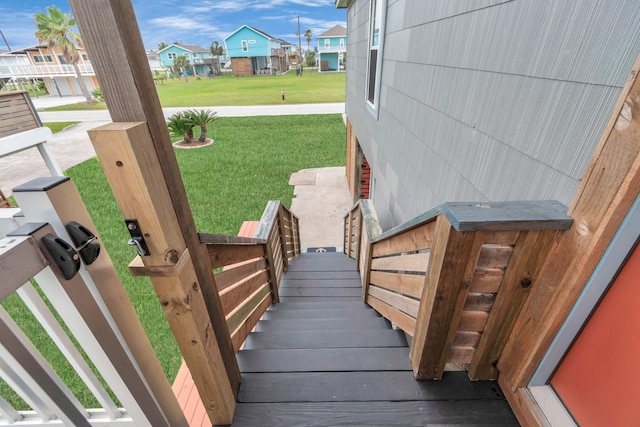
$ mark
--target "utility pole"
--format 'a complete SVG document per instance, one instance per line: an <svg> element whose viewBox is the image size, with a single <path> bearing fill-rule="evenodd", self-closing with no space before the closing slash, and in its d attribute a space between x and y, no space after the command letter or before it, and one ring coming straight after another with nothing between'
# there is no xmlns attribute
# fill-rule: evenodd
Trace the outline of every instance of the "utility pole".
<svg viewBox="0 0 640 427"><path fill-rule="evenodd" d="M300 17L298 16L297 20L298 28L297 33L299 40L299 57L300 67L302 67L303 59L302 51L301 46L301 41L300 22Z"/></svg>
<svg viewBox="0 0 640 427"><path fill-rule="evenodd" d="M4 41L4 42L6 45L8 49L8 51L11 51L11 49L7 41L7 40L1 30L0 31L0 35Z"/></svg>

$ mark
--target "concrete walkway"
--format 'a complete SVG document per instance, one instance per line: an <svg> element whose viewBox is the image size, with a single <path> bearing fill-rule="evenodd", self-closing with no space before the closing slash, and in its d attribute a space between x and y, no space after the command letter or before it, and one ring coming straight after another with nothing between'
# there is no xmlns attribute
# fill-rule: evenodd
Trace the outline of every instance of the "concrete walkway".
<svg viewBox="0 0 640 427"><path fill-rule="evenodd" d="M302 248L331 246L338 248L342 246L342 222L344 214L352 205L347 185L344 167L336 168L309 169L298 172L291 177L290 184L295 186L294 193L297 197L293 202L292 209L300 219L301 224ZM92 111L38 112L42 122L71 121L81 122L54 135L48 144L63 171L96 155L88 136L87 131L111 121L108 110ZM51 175L37 149L33 148L0 159L0 188L7 195L11 195L11 189L36 177ZM253 106L191 107L199 109L210 109L217 112L219 116L224 117L305 114L337 114L344 113L344 102L331 104L313 104ZM39 110L57 105L71 104L83 101L84 97L57 97L48 96L32 99L35 108ZM190 107L163 108L166 117Z"/></svg>

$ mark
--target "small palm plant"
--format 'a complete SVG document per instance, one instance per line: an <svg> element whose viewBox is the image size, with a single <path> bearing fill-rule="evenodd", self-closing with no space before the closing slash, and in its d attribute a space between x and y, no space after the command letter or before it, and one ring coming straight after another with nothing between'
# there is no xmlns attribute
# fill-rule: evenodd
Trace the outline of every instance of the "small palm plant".
<svg viewBox="0 0 640 427"><path fill-rule="evenodd" d="M191 115L184 112L179 112L169 117L167 124L168 129L175 135L183 135L183 143L190 143L193 137L193 129L194 124L192 120Z"/></svg>
<svg viewBox="0 0 640 427"><path fill-rule="evenodd" d="M217 113L210 110L188 110L184 113L191 118L192 126L199 126L201 131L199 139L200 142L205 142L207 135L208 130L207 128L209 124L213 123L214 120L217 119Z"/></svg>

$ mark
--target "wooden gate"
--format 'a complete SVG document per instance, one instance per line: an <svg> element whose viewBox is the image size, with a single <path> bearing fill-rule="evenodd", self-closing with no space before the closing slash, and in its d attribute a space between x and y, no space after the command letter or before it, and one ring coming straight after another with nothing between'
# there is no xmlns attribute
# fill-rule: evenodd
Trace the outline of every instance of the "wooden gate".
<svg viewBox="0 0 640 427"><path fill-rule="evenodd" d="M127 426L187 426L185 418L106 252L101 248L99 239L92 240L95 228L73 183L66 177L37 178L14 189L14 195L25 215L24 224L0 241L0 270L4 279L0 288L0 301L16 292L73 368L99 404L99 408L85 408L71 390L51 367L47 360L49 355L40 353L19 326L4 309L0 307L0 377L27 403L27 411L0 396L0 419L12 425L48 426L57 425L92 426L117 424ZM86 354L106 384L102 384L83 357L82 352ZM86 238L80 239L67 230L75 224ZM57 316L70 331L67 335ZM72 336L79 345L73 345ZM111 397L107 389L116 397Z"/></svg>

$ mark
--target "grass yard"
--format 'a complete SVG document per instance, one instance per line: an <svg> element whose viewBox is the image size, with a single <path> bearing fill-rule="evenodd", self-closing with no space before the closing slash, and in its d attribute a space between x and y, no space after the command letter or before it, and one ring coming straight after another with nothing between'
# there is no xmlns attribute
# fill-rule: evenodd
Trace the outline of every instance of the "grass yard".
<svg viewBox="0 0 640 427"><path fill-rule="evenodd" d="M74 122L53 122L43 123L44 126L49 127L54 134L59 132L65 129L66 128L78 123L80 122L78 122L72 121Z"/></svg>
<svg viewBox="0 0 640 427"><path fill-rule="evenodd" d="M204 232L236 235L244 220L259 220L268 200L281 200L290 207L294 188L288 185L289 175L303 168L345 165L345 128L340 115L221 118L215 121L210 133L216 141L213 145L197 149L176 149L176 154L198 230ZM128 236L123 220L98 161L94 158L65 171L75 182L97 227L100 237L124 284L169 380L173 381L181 362L181 356L148 278L132 277L126 267L135 255L135 250L127 245ZM25 316L24 322L29 324L30 335L44 354L54 354L53 366L62 378L76 390L82 403L91 408L97 404L58 352L35 322ZM2 305L13 315L24 310L22 302L14 295ZM0 389L0 394L19 407L24 407L16 396L10 398L5 389Z"/></svg>
<svg viewBox="0 0 640 427"><path fill-rule="evenodd" d="M183 79L168 80L156 87L162 107L188 107L211 106L244 105L259 105L282 104L280 93L281 89L286 89L285 104L344 102L345 98L345 85L346 73L318 73L314 70L307 70L300 76L296 76L295 72L289 72L280 76L269 76L235 77L231 75L225 75L221 77L196 79L191 77L186 84ZM48 108L47 111L85 110L106 109L105 103L93 104L80 103L76 104Z"/></svg>

